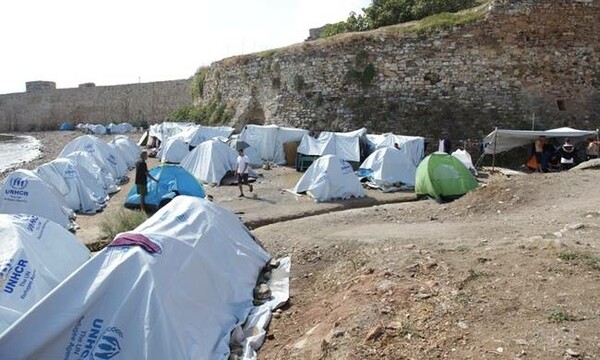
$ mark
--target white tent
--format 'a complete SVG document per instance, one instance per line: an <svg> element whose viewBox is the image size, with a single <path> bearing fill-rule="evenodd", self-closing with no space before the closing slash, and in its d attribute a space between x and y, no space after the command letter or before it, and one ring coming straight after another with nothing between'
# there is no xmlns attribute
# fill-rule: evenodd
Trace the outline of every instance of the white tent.
<svg viewBox="0 0 600 360"><path fill-rule="evenodd" d="M0 213L9 214L27 214L40 216L53 221L68 229L73 227L70 217L72 216L73 211L61 205L61 202L54 194L34 172L29 170L20 169L8 174L0 188L2 196L0 199Z"/></svg>
<svg viewBox="0 0 600 360"><path fill-rule="evenodd" d="M403 147L399 150L393 147L383 147L372 153L361 165L358 171L359 176L368 178L368 180L377 186L385 190L390 188L397 187L402 184L414 187L415 183L416 166L412 161L409 147Z"/></svg>
<svg viewBox="0 0 600 360"><path fill-rule="evenodd" d="M452 152L452 154L451 155L455 157L462 162L464 166L472 172L476 174L477 174L477 172L472 162L472 159L470 155L466 150L458 149L456 151Z"/></svg>
<svg viewBox="0 0 600 360"><path fill-rule="evenodd" d="M69 142L62 150L58 157L66 157L71 153L77 151L83 151L87 152L94 157L98 166L105 170L110 172L116 182L122 181L126 175L128 170L127 165L115 150L106 143L94 136L90 135L83 135Z"/></svg>
<svg viewBox="0 0 600 360"><path fill-rule="evenodd" d="M111 123L107 128L110 132L112 134L123 134L129 132L133 132L134 128L131 124L127 123L123 123L117 124Z"/></svg>
<svg viewBox="0 0 600 360"><path fill-rule="evenodd" d="M308 130L292 128L280 127L276 125L246 125L240 134L238 139L245 142L256 149L259 155L263 161L272 162L281 165L286 165L286 160L284 150L284 144L290 142L297 142L302 140L304 135L308 135Z"/></svg>
<svg viewBox="0 0 600 360"><path fill-rule="evenodd" d="M57 158L57 159L39 166L35 171L38 176L43 180L47 187L54 191L58 198L62 200L68 208L72 209L77 212L93 214L103 209L106 205L107 198L106 193L95 194L86 184L76 167L73 160L65 158ZM84 173L84 176L89 175Z"/></svg>
<svg viewBox="0 0 600 360"><path fill-rule="evenodd" d="M206 200L187 196L178 196L132 232L119 234L111 244L87 262L26 314L0 335L0 358L4 360L21 359L171 359L228 359L230 333L245 321L253 307L253 290L260 272L270 257L255 241L236 215Z"/></svg>
<svg viewBox="0 0 600 360"><path fill-rule="evenodd" d="M579 130L565 127L543 131L514 130L498 129L494 130L483 139L484 154L491 154L504 152L514 148L533 143L538 137L543 136L547 138L578 138L592 136L597 137L597 131L593 131Z"/></svg>
<svg viewBox="0 0 600 360"><path fill-rule="evenodd" d="M261 167L264 163L258 152L255 147L251 146L243 147L244 153L249 159L251 167L256 168ZM236 155L237 153L238 141L242 141L237 138L230 138L228 141L229 146L236 151Z"/></svg>
<svg viewBox="0 0 600 360"><path fill-rule="evenodd" d="M0 278L3 279L0 295L0 333L21 316L81 265L90 257L90 252L73 234L52 221L34 215L10 215L0 214Z"/></svg>
<svg viewBox="0 0 600 360"><path fill-rule="evenodd" d="M337 155L343 160L356 162L360 161L360 140L362 136L366 134L366 128L362 128L351 132L342 133L336 132L322 132L317 139L311 137L307 134L303 137L297 152L304 155L318 156L329 155Z"/></svg>
<svg viewBox="0 0 600 360"><path fill-rule="evenodd" d="M151 125L149 129L149 134L151 137L155 137L162 142L167 141L171 137L179 133L184 130L188 127L195 124L191 123L165 122L162 123Z"/></svg>
<svg viewBox="0 0 600 360"><path fill-rule="evenodd" d="M129 169L134 167L136 163L140 156L141 151L137 144L128 137L123 135L118 135L107 144L112 147L121 157L125 162Z"/></svg>
<svg viewBox="0 0 600 360"><path fill-rule="evenodd" d="M396 135L391 133L381 134L382 135L368 134L366 136L367 140L372 151L387 147L393 147L396 143L402 151L406 151L407 155L416 168L424 157L424 147L425 141L424 137L414 136Z"/></svg>
<svg viewBox="0 0 600 360"><path fill-rule="evenodd" d="M196 178L204 183L215 185L219 185L224 176L229 172L236 170L237 162L237 152L223 142L216 140L208 140L199 145L182 160L181 166Z"/></svg>
<svg viewBox="0 0 600 360"><path fill-rule="evenodd" d="M168 139L167 142L162 144L157 156L162 162L173 163L180 163L190 152L188 144L181 140L176 138Z"/></svg>
<svg viewBox="0 0 600 360"><path fill-rule="evenodd" d="M336 199L347 199L353 197L361 197L365 196L364 190L360 182L349 163L335 155L325 155L314 161L291 191L296 194L307 193L315 199L315 201L321 202Z"/></svg>
<svg viewBox="0 0 600 360"><path fill-rule="evenodd" d="M96 160L90 153L83 151L76 151L67 155L66 158L73 160L74 163L80 174L85 180L88 176L81 175L85 172L89 173L91 177L95 178L95 183L104 191L108 194L114 193L120 190L115 181L111 173L107 170L102 168L97 164ZM93 186L93 182L85 182L92 191L102 197L102 191L95 186Z"/></svg>
<svg viewBox="0 0 600 360"><path fill-rule="evenodd" d="M186 128L176 135L174 137L182 140L190 146L195 147L199 145L203 142L211 139L219 137L228 138L233 132L235 128L222 126L218 127L205 126L199 125L191 125Z"/></svg>

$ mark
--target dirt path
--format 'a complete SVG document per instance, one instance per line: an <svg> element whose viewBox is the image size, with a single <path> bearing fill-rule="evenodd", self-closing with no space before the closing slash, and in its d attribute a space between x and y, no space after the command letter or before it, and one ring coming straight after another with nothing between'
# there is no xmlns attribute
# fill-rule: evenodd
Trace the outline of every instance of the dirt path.
<svg viewBox="0 0 600 360"><path fill-rule="evenodd" d="M428 359L441 358L464 359L561 359L565 356L594 359L600 355L600 345L597 329L599 325L600 253L597 234L599 229L600 195L596 188L600 180L600 171L522 176L509 179L493 178L488 186L451 204L441 205L431 201L379 206L366 209L356 209L257 228L254 233L274 256L292 254L292 298L290 306L270 326L271 339L262 347L261 359L297 358L302 359ZM533 183L540 191L531 191Z"/></svg>

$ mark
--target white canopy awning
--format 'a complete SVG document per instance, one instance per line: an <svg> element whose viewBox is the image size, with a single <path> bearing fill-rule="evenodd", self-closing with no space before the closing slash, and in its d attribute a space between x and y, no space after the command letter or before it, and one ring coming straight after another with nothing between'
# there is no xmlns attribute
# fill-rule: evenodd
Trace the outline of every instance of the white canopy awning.
<svg viewBox="0 0 600 360"><path fill-rule="evenodd" d="M597 131L578 130L566 127L565 127L543 131L513 130L501 129L497 129L486 136L483 140L484 154L491 154L504 152L517 147L529 144L534 142L536 138L543 136L547 138L578 138L597 134Z"/></svg>

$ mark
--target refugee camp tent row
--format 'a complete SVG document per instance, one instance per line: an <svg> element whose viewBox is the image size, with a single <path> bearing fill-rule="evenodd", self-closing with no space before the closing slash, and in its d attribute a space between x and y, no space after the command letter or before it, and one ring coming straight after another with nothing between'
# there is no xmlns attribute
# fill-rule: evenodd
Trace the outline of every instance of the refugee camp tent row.
<svg viewBox="0 0 600 360"><path fill-rule="evenodd" d="M113 134L123 134L135 131L135 128L131 124L127 123L123 123L117 124L111 123L107 126L100 124L85 124L81 123L77 125L77 129L86 132L96 135Z"/></svg>
<svg viewBox="0 0 600 360"><path fill-rule="evenodd" d="M230 354L231 332L244 323L253 309L253 290L260 272L270 258L269 254L257 244L236 215L204 199L180 196L130 232L119 234L110 245L84 264L0 335L0 358L5 360L22 359L133 359L142 358L165 359L225 359Z"/></svg>
<svg viewBox="0 0 600 360"><path fill-rule="evenodd" d="M194 176L180 166L173 164L162 164L150 170L149 173L157 182L150 179L147 180L147 193L145 199L146 208L151 211L156 211L164 206L176 197L180 195L184 195L202 198L206 196L203 186L199 182ZM133 186L125 199L124 206L128 208L139 209L140 205L140 199L137 187Z"/></svg>
<svg viewBox="0 0 600 360"><path fill-rule="evenodd" d="M58 224L45 218L34 215L16 215L0 214L0 278L4 279L0 293L0 334L37 303L68 276L90 258L90 252L75 236Z"/></svg>
<svg viewBox="0 0 600 360"><path fill-rule="evenodd" d="M298 195L306 193L318 202L323 202L338 199L344 199L364 197L365 193L363 188L351 165L346 161L335 155L324 155L313 162L294 187L290 191Z"/></svg>
<svg viewBox="0 0 600 360"><path fill-rule="evenodd" d="M263 162L269 162L281 165L287 164L286 154L284 150L285 144L289 144L301 141L305 135L308 135L308 130L286 127L282 127L275 125L246 125L239 135L238 140L243 141L257 150L258 154Z"/></svg>

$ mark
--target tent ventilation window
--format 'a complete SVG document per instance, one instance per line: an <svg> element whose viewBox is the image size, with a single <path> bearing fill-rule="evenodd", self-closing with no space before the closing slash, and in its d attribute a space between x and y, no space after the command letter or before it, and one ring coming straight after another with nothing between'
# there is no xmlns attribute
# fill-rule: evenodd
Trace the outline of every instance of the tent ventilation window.
<svg viewBox="0 0 600 360"><path fill-rule="evenodd" d="M565 102L564 100L556 100L556 104L559 111L566 111Z"/></svg>

